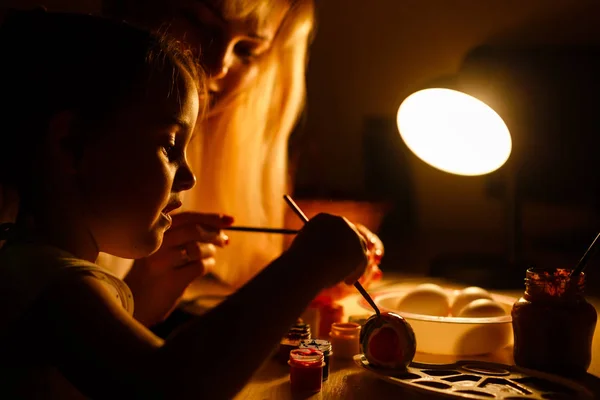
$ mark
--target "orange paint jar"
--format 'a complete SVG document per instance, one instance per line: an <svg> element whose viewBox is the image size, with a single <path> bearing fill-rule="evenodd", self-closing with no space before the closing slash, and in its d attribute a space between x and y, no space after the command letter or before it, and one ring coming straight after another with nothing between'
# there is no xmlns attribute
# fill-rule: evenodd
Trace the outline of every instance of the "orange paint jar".
<svg viewBox="0 0 600 400"><path fill-rule="evenodd" d="M333 357L341 359L352 359L355 355L360 353L359 339L361 327L359 324L349 322L347 323L335 323L331 325L330 340L333 353Z"/></svg>

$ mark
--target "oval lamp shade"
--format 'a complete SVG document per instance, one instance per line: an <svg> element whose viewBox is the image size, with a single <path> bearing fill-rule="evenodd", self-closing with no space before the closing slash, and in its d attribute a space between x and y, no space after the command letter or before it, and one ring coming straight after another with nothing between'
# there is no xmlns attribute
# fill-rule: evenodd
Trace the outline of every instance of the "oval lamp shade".
<svg viewBox="0 0 600 400"><path fill-rule="evenodd" d="M502 118L490 107L481 101L467 94L451 89L434 88L418 91L406 98L400 106L397 115L397 123L400 134L409 149L418 157L432 166L446 172L470 176L487 174L501 167L507 160L511 152L512 144L510 133Z"/></svg>

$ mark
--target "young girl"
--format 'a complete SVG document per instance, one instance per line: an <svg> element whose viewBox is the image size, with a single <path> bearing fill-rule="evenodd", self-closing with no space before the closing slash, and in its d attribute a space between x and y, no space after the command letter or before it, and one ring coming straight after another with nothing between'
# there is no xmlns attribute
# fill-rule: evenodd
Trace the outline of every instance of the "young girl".
<svg viewBox="0 0 600 400"><path fill-rule="evenodd" d="M281 200L282 193L290 192L288 169L288 140L304 107L307 52L314 25L314 0L103 0L104 12L132 21L137 21L152 29L167 26L173 34L201 51L198 57L207 70L210 105L206 118L198 122L196 130L201 138L190 145L189 159L202 184L184 195L185 212L174 215L174 228L168 232L160 249L150 257L138 260L125 278L136 298L136 317L142 322L151 324L164 318L190 281L180 272L183 267L200 276L208 270L233 290L244 284L282 252L284 245L282 235L233 232L226 232L231 239L225 247L223 238L210 234L212 217L201 212L220 212L232 215L238 225L276 227L283 227L287 208ZM383 243L365 227L356 225L369 241L371 257L369 267L360 281L366 286L379 272L378 265L383 253ZM114 259L102 259L102 264L123 271L133 264ZM341 284L326 292L332 296L341 296L357 292ZM191 298L199 294L190 289L185 295Z"/></svg>
<svg viewBox="0 0 600 400"><path fill-rule="evenodd" d="M127 285L94 263L100 251L124 258L141 258L157 250L171 224L171 213L181 205L180 195L196 184L185 153L204 97L202 76L178 44L126 25L90 16L33 12L12 12L0 29L0 50L5 58L0 67L0 94L5 97L2 110L0 185L19 195L19 210L15 223L2 225L0 240L7 240L0 252L0 364L0 397L5 398L165 398L230 398L244 385L306 305L322 288L343 279L352 284L363 272L366 265L366 244L354 227L343 218L321 214L307 223L289 249L241 289L204 316L195 318L163 342L132 317L133 302Z"/></svg>

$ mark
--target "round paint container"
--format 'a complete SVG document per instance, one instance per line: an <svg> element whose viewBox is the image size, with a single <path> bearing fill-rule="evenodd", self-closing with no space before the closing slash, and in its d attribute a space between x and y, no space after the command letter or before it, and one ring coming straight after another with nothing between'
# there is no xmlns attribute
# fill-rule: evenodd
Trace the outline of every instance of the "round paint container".
<svg viewBox="0 0 600 400"><path fill-rule="evenodd" d="M290 351L288 363L290 367L290 382L292 391L297 392L318 392L322 389L323 374L323 370L325 363L323 353L317 350L310 348L298 349Z"/></svg>
<svg viewBox="0 0 600 400"><path fill-rule="evenodd" d="M309 349L314 349L322 352L324 357L324 363L325 363L323 371L323 381L326 381L328 379L330 368L330 360L332 353L332 346L330 342L326 340L316 339L311 340L305 340L301 341L299 348L302 349L308 348Z"/></svg>

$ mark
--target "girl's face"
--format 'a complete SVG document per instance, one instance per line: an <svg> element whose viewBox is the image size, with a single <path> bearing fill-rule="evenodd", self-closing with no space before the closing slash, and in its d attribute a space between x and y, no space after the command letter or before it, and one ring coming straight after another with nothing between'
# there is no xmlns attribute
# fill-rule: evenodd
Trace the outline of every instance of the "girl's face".
<svg viewBox="0 0 600 400"><path fill-rule="evenodd" d="M180 193L193 187L195 183L195 178L187 163L186 149L199 112L199 99L196 85L187 72L181 71L173 88L169 78L155 74L142 97L122 110L102 128L103 132L95 134L84 149L83 156L76 173L89 229L100 251L126 258L139 258L147 255L159 248L164 233L171 223L169 213L180 206Z"/></svg>
<svg viewBox="0 0 600 400"><path fill-rule="evenodd" d="M153 12L164 21L165 12L173 18L170 32L190 44L200 52L202 63L209 77L208 83L211 111L216 112L229 103L257 77L259 72L258 60L270 50L278 30L289 8L288 2L279 0L263 1L254 8L253 12L240 16L235 10L236 1L242 4L242 0L176 0L169 3L168 11L164 10L164 5Z"/></svg>

